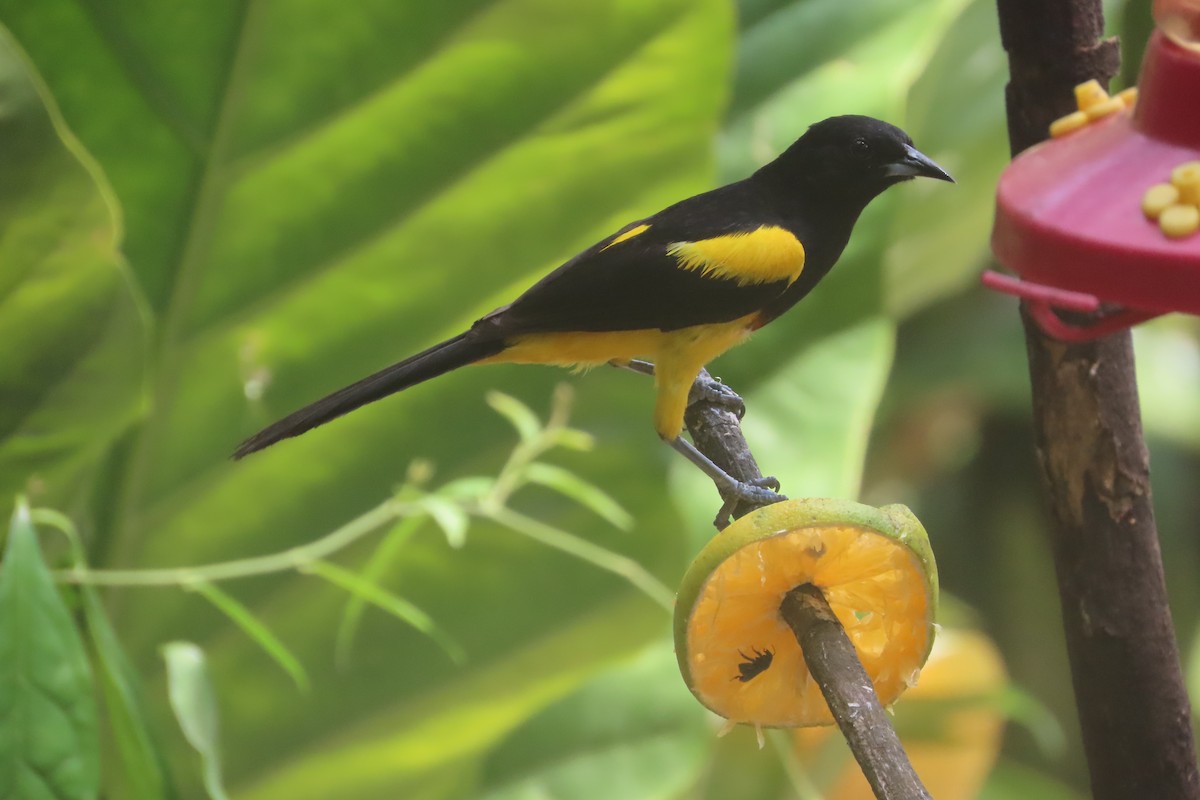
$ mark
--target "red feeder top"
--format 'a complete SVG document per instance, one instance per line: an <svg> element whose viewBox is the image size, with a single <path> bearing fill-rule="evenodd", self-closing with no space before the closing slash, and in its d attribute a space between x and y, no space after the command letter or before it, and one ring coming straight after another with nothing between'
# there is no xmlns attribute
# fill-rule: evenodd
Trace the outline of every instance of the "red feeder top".
<svg viewBox="0 0 1200 800"><path fill-rule="evenodd" d="M1200 0L1159 1L1154 9L1159 26L1149 41L1136 94L1130 90L1110 99L1094 81L1076 88L1080 111L1059 120L1051 127L1056 137L1022 153L1007 167L999 183L992 246L998 260L1021 277L1020 287L997 277L987 282L1039 302L1056 296L1077 302L1048 302L1057 306L1087 307L1079 299L1129 308L1125 325L1170 310L1200 314Z"/></svg>

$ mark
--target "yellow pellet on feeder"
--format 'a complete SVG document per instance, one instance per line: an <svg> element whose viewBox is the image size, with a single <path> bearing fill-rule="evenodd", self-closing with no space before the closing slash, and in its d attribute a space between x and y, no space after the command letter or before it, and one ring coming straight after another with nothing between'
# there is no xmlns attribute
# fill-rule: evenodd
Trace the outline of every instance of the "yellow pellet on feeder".
<svg viewBox="0 0 1200 800"><path fill-rule="evenodd" d="M1159 225L1163 233L1170 238L1183 238L1191 235L1200 230L1200 208L1194 205L1186 204L1175 204L1164 209L1159 217Z"/></svg>
<svg viewBox="0 0 1200 800"><path fill-rule="evenodd" d="M1101 102L1089 105L1083 112L1089 121L1093 121L1125 109L1126 107L1124 103L1115 97L1109 98Z"/></svg>
<svg viewBox="0 0 1200 800"><path fill-rule="evenodd" d="M1195 205L1200 205L1200 161L1193 161L1182 164L1171 171L1171 184L1179 190L1181 202L1189 203Z"/></svg>
<svg viewBox="0 0 1200 800"><path fill-rule="evenodd" d="M1128 111L1134 106L1137 96L1137 87L1131 87L1115 95L1110 97L1097 80L1093 79L1075 86L1074 93L1078 110L1057 119L1051 123L1049 131L1052 138L1061 137L1081 129L1090 123L1122 111Z"/></svg>
<svg viewBox="0 0 1200 800"><path fill-rule="evenodd" d="M1077 111L1054 120L1049 127L1051 137L1056 138L1066 135L1082 128L1088 124L1089 120L1085 112Z"/></svg>
<svg viewBox="0 0 1200 800"><path fill-rule="evenodd" d="M1171 173L1171 184L1181 187L1187 184L1194 184L1200 181L1200 161L1190 161L1182 164L1174 168Z"/></svg>
<svg viewBox="0 0 1200 800"><path fill-rule="evenodd" d="M1138 88L1135 86L1126 88L1117 94L1115 98L1121 101L1124 106L1131 109L1136 105L1138 94Z"/></svg>
<svg viewBox="0 0 1200 800"><path fill-rule="evenodd" d="M1079 110L1086 111L1091 107L1107 101L1110 97L1097 80L1093 79L1084 83L1078 84L1074 90L1076 102Z"/></svg>
<svg viewBox="0 0 1200 800"><path fill-rule="evenodd" d="M1147 218L1157 220L1165 209L1179 202L1180 192L1174 185L1167 183L1152 185L1145 193L1142 200L1142 210Z"/></svg>
<svg viewBox="0 0 1200 800"><path fill-rule="evenodd" d="M1142 198L1142 210L1147 218L1157 220L1162 233L1171 239L1180 239L1188 237L1200 230L1200 161L1189 161L1174 167L1170 174L1170 183L1155 184L1147 189Z"/></svg>

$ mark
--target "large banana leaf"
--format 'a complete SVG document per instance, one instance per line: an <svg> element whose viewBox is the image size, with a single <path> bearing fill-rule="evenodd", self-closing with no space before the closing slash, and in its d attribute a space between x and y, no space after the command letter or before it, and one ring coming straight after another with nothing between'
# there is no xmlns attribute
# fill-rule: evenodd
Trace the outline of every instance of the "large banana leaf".
<svg viewBox="0 0 1200 800"><path fill-rule="evenodd" d="M68 123L106 172L126 213L128 258L156 316L151 413L103 475L94 526L102 566L188 564L268 551L314 538L384 499L416 455L435 459L443 476L498 470L512 434L482 403L483 388L497 384L541 406L558 376L550 370L488 368L455 375L236 465L227 456L240 437L302 403L460 329L567 256L632 218L711 185L709 146L725 100L733 14L720 0L550 2L545 0L438 3L224 2L147 7L137 3L1 0L0 13L40 68ZM330 651L343 596L307 577L252 581L230 590L302 658L312 679L313 695L301 698L258 648L216 615L197 613L199 598L167 590L129 591L112 596L121 635L144 672L159 674L154 646L176 636L200 642L209 654L222 712L227 777L233 795L251 797L421 797L469 792L475 760L498 738L533 712L662 629L663 612L616 579L494 527L480 526L459 551L431 532L417 535L388 584L427 610L468 652L467 666L455 667L427 638L369 614L349 668L335 670ZM661 449L649 424L650 382L613 371L581 379L580 425L602 435L599 450L568 463L638 513L637 529L628 535L540 494L522 501L525 509L674 575L681 569L682 531L664 496ZM176 743L178 774L196 775L187 749Z"/></svg>
<svg viewBox="0 0 1200 800"><path fill-rule="evenodd" d="M87 471L137 414L145 364L143 313L118 251L119 223L111 195L94 163L67 132L44 89L29 72L24 56L6 32L0 27L0 232L0 340L6 344L0 349L0 509L8 509L15 491L24 488L39 502L65 503L81 472Z"/></svg>

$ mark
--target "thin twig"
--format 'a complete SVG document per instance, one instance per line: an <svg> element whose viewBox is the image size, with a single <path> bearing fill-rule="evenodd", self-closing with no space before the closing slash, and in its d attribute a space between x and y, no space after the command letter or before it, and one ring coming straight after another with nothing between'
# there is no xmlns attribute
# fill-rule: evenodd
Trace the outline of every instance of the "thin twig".
<svg viewBox="0 0 1200 800"><path fill-rule="evenodd" d="M690 402L685 415L685 424L696 448L732 477L742 482L753 483L764 477L741 431L739 418L728 406L703 399L704 394L696 389L712 379L707 370L702 369L690 395ZM724 528L731 517L735 519L759 507L743 500L722 495L723 504L714 523L718 529Z"/></svg>
<svg viewBox="0 0 1200 800"><path fill-rule="evenodd" d="M800 646L810 673L818 685L876 797L900 800L930 800L930 795L916 774L892 726L890 717L879 701L869 678L844 630L821 591L810 583L793 588L785 597L780 609L783 619L792 629Z"/></svg>

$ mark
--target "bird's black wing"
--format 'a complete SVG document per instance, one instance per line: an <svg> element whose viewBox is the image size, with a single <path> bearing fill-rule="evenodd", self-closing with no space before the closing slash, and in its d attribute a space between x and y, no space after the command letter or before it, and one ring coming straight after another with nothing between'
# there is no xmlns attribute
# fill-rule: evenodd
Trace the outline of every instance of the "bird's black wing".
<svg viewBox="0 0 1200 800"><path fill-rule="evenodd" d="M793 246L799 247L799 268L803 263L803 249L790 234L778 227L750 186L745 181L698 195L630 225L565 262L510 304L480 320L506 333L671 329L732 320L754 312L780 296L795 278L775 275L768 270L752 274L741 269L737 258L754 258L753 235L765 228L785 235ZM684 267L679 244L703 243L736 234L744 236L731 256L727 241L716 260L732 262Z"/></svg>

